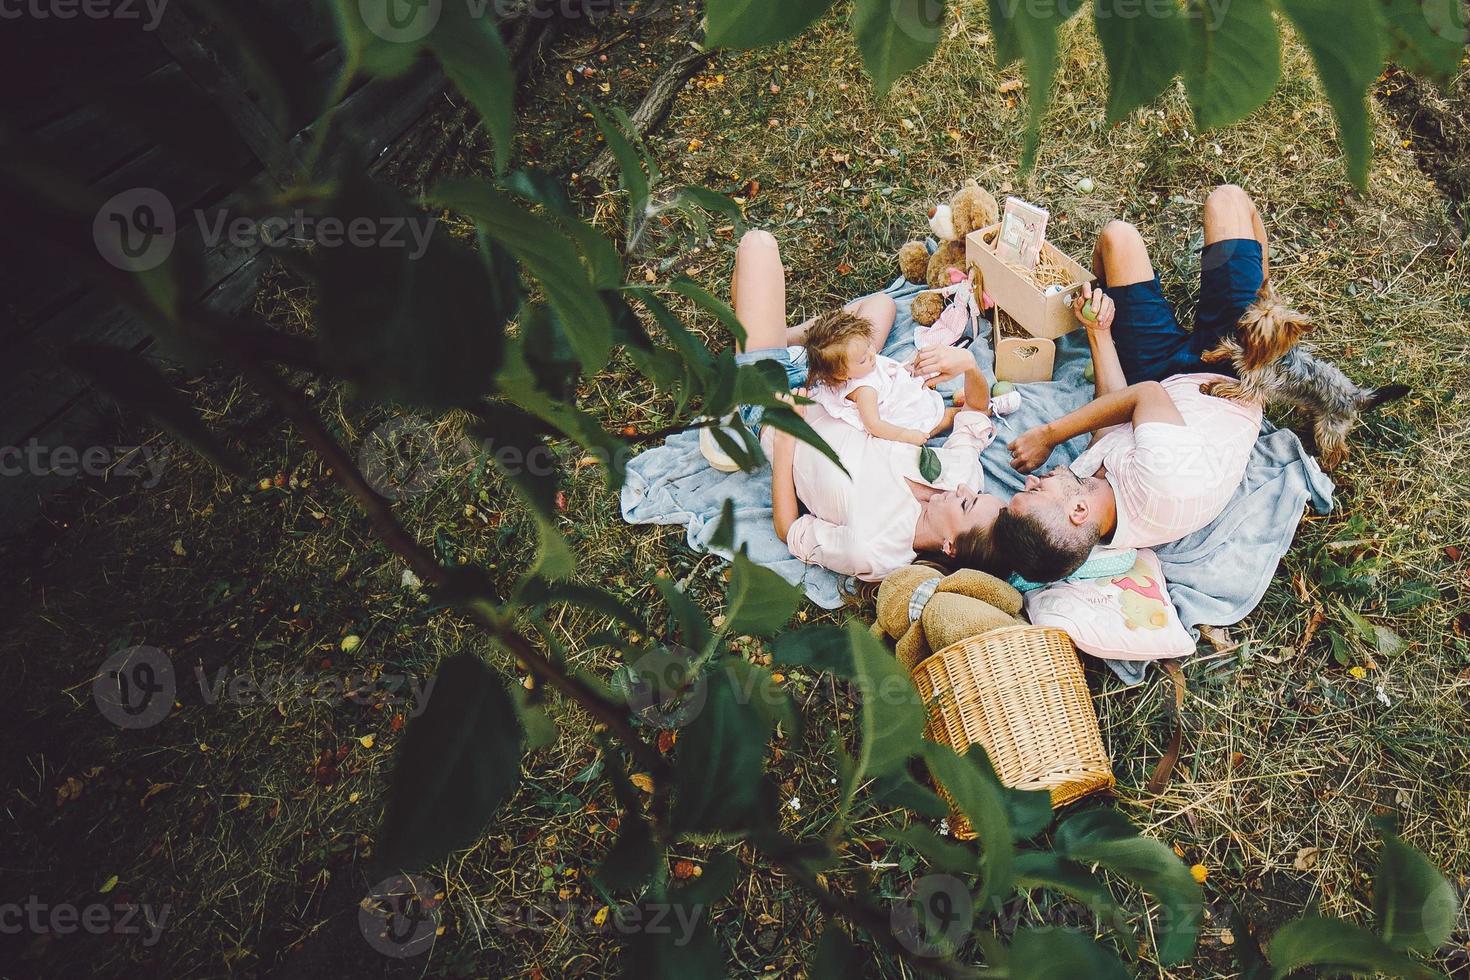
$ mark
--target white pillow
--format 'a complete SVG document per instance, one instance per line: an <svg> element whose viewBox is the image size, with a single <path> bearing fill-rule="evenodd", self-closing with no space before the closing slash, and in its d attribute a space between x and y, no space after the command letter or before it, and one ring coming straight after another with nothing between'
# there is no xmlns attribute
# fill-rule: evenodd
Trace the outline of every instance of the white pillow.
<svg viewBox="0 0 1470 980"><path fill-rule="evenodd" d="M1194 653L1195 644L1189 633L1185 630L1169 597L1158 559L1150 549L1139 549L1132 570L1112 577L1059 583L1027 594L1024 608L1032 624L1065 630L1079 649L1098 657L1115 660L1144 661L1180 657Z"/></svg>

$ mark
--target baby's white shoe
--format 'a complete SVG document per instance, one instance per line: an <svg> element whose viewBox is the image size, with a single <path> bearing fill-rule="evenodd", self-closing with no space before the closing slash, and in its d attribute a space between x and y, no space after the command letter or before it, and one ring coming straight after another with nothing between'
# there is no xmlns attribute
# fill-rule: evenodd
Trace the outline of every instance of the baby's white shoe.
<svg viewBox="0 0 1470 980"><path fill-rule="evenodd" d="M999 416L1009 415L1021 407L1021 394L1019 390L1012 390L999 395L991 396L990 403L992 414Z"/></svg>

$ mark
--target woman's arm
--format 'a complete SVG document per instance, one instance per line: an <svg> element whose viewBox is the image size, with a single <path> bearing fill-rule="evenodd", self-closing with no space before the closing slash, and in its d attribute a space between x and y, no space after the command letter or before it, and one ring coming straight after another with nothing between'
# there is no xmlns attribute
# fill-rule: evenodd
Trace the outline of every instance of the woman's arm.
<svg viewBox="0 0 1470 980"><path fill-rule="evenodd" d="M1149 381L1130 386L1122 390L1103 395L1060 419L1028 430L1010 444L1013 468L1022 473L1028 473L1042 466L1056 446L1076 436L1127 422L1137 425L1147 422L1183 425L1184 419L1161 383Z"/></svg>
<svg viewBox="0 0 1470 980"><path fill-rule="evenodd" d="M772 471L772 517L777 536L786 543L790 527L800 515L794 480L794 465L795 437L786 432L778 430L775 435L771 461Z"/></svg>
<svg viewBox="0 0 1470 980"><path fill-rule="evenodd" d="M967 349L951 347L919 349L910 370L912 374L925 379L925 383L932 388L963 373L965 381L965 409L989 414L989 386L972 353Z"/></svg>
<svg viewBox="0 0 1470 980"><path fill-rule="evenodd" d="M849 400L855 403L862 423L867 432L877 438L916 445L923 445L929 438L928 434L920 430L899 426L882 420L879 414L877 392L871 387L864 386L856 389L846 396Z"/></svg>

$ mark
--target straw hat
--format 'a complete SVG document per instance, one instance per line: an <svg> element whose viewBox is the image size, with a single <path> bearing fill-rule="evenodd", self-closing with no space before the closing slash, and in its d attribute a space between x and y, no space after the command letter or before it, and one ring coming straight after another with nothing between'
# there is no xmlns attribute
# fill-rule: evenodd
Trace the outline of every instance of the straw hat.
<svg viewBox="0 0 1470 980"><path fill-rule="evenodd" d="M1018 615L1022 606L1022 595L1014 588L996 577L976 570L964 569L947 576L933 566L909 565L886 576L878 591L875 634L895 642L895 655L906 671L911 671L923 658L956 642L999 628L1025 623Z"/></svg>

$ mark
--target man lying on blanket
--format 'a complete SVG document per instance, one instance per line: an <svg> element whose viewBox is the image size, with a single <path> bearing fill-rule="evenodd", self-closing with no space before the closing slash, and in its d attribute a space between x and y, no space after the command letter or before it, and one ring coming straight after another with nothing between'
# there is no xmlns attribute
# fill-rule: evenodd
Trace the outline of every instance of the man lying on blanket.
<svg viewBox="0 0 1470 980"><path fill-rule="evenodd" d="M1204 215L1205 243L1196 329L1190 334L1180 327L1164 297L1141 236L1132 226L1116 220L1103 229L1094 254L1094 272L1103 284L1095 322L1081 316L1090 288L1078 300L1077 316L1087 329L1096 372L1096 397L1091 403L1057 420L1027 431L1010 444L1014 469L1025 474L1040 468L1058 444L1082 434L1095 433L1091 447L1071 464L1039 477L1032 475L997 517L992 533L993 550L1025 578L1042 583L1061 579L1077 569L1099 542L1120 548L1153 547L1178 540L1218 518L1242 479L1263 419L1260 407L1202 395L1200 385L1218 378L1198 358L1227 331L1233 330L1269 272L1266 234L1252 200L1239 187L1221 186L1207 198Z"/></svg>

